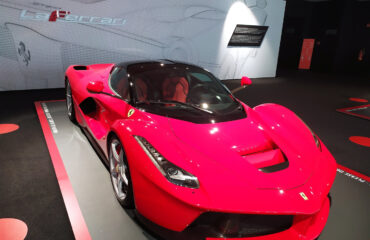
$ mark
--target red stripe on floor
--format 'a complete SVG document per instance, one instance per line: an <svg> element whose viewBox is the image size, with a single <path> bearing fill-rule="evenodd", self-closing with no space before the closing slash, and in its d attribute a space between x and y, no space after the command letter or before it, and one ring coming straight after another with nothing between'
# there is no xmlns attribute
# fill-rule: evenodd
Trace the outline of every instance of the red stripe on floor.
<svg viewBox="0 0 370 240"><path fill-rule="evenodd" d="M337 167L342 170L355 176L367 181L368 182L370 182L370 177L369 177L365 175L360 173L348 168L343 166L339 164L337 164Z"/></svg>
<svg viewBox="0 0 370 240"><path fill-rule="evenodd" d="M367 103L368 101L369 100L358 98L349 98L350 101L359 102L363 103Z"/></svg>
<svg viewBox="0 0 370 240"><path fill-rule="evenodd" d="M74 235L76 240L91 240L91 237L84 219L76 197L70 181L65 168L53 136L44 112L40 102L35 102L36 109L44 135L51 158L57 178L62 195L72 228Z"/></svg>

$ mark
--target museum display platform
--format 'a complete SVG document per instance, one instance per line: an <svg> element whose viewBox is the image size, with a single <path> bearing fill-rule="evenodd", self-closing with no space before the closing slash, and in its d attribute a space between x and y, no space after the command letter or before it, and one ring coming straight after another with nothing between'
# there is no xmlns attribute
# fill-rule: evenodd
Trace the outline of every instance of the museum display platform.
<svg viewBox="0 0 370 240"><path fill-rule="evenodd" d="M135 216L135 212L124 210L115 198L111 184L108 170L92 147L82 130L76 125L69 121L66 111L66 104L64 100L35 102L37 112L47 144L71 225L76 239L127 239L134 240L159 239L148 233L150 229L143 228ZM363 240L368 239L370 216L368 212L370 193L370 185L368 177L346 168L338 164L337 176L331 191L332 205L328 221L324 230L320 236L320 240L345 240L350 239Z"/></svg>

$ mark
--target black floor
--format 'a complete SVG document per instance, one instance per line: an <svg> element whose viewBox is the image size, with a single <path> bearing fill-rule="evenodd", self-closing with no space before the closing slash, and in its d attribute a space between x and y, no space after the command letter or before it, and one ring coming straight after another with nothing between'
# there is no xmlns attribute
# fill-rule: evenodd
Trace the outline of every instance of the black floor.
<svg viewBox="0 0 370 240"><path fill-rule="evenodd" d="M62 99L64 95L64 89L0 92L0 123L14 123L20 125L20 130L0 136L0 218L17 218L25 222L29 229L27 239L73 239L73 235L50 158L35 110L34 101L53 99ZM358 105L362 103L349 102L348 98L353 97L370 99L370 83L369 79L358 78L345 76L331 76L306 72L287 72L276 78L257 79L253 80L253 85L237 93L235 95L252 107L265 102L274 102L290 108L306 121L323 141L335 157L338 163L366 175L370 176L370 148L357 145L349 141L349 137L354 135L370 137L370 125L368 120L362 119L336 112L336 109ZM224 82L231 88L238 87L240 82L235 80Z"/></svg>
<svg viewBox="0 0 370 240"><path fill-rule="evenodd" d="M56 90L0 92L0 124L5 123L14 123L20 126L19 130L6 134L0 134L0 218L16 218L25 222L28 227L28 233L26 239L34 239L38 240L49 239L74 239L74 237L63 201L50 157L33 102L36 100L59 99L63 98L63 90Z"/></svg>

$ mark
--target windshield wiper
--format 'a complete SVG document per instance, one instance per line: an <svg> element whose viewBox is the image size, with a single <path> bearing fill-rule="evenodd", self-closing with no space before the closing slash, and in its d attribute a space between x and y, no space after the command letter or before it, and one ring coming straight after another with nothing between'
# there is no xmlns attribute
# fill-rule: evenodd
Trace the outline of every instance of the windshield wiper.
<svg viewBox="0 0 370 240"><path fill-rule="evenodd" d="M169 104L173 104L182 106L191 107L191 108L199 110L213 115L214 113L211 111L200 107L194 104L186 103L175 101L170 100L162 101L158 101L149 100L145 101L139 101L135 103L138 104Z"/></svg>

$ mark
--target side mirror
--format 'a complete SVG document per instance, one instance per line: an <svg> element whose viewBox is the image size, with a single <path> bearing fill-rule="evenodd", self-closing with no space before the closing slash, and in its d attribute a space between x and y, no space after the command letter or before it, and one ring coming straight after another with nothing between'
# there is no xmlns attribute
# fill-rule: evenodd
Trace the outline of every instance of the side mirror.
<svg viewBox="0 0 370 240"><path fill-rule="evenodd" d="M87 86L87 90L92 93L101 93L103 91L104 87L104 86L103 82L99 81L90 81Z"/></svg>
<svg viewBox="0 0 370 240"><path fill-rule="evenodd" d="M239 91L252 84L252 82L248 77L244 76L241 79L241 86L237 88L236 88L231 91L233 94Z"/></svg>
<svg viewBox="0 0 370 240"><path fill-rule="evenodd" d="M245 86L244 87L251 85L252 83L251 79L246 76L243 76L241 79L241 86Z"/></svg>

